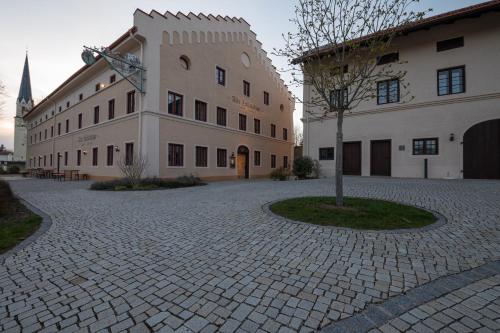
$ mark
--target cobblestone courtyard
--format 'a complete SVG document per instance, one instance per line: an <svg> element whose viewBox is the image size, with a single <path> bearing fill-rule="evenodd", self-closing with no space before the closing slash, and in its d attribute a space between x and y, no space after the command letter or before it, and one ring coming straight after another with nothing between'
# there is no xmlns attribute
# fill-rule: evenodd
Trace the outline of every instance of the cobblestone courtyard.
<svg viewBox="0 0 500 333"><path fill-rule="evenodd" d="M448 220L444 226L422 232L400 233L363 232L290 223L271 216L261 208L265 204L278 199L309 195L334 195L332 181L322 180L298 182L221 182L199 188L129 193L95 192L87 190L89 183L67 183L44 180L21 180L11 182L13 189L21 197L50 215L52 222L50 229L32 244L6 259L0 269L0 331L13 332L23 331L142 332L156 331L209 332L259 332L315 331L362 311L371 303L377 303L442 277L471 269L500 258L500 181L435 181L365 178L346 178L345 190L347 195L387 199L421 206L442 213ZM490 314L490 325L499 324L500 277L495 275L455 292L465 301L480 292L484 296L479 308ZM399 322L397 318L374 331L421 330L425 319L447 308L442 306L424 317L425 308L407 315L417 318L412 322ZM454 319L441 326L456 331L463 316ZM443 304L458 303L457 295L442 296Z"/></svg>

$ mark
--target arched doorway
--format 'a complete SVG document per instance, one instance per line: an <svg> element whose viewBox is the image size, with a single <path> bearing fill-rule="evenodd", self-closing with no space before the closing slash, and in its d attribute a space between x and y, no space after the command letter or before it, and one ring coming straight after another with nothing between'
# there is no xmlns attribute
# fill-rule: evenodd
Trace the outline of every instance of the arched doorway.
<svg viewBox="0 0 500 333"><path fill-rule="evenodd" d="M238 178L243 179L248 179L249 177L249 149L245 146L240 146L238 147L237 156L237 170Z"/></svg>
<svg viewBox="0 0 500 333"><path fill-rule="evenodd" d="M463 152L464 178L469 179L500 179L500 119L496 119L477 124L473 126L464 134L463 147Z"/></svg>

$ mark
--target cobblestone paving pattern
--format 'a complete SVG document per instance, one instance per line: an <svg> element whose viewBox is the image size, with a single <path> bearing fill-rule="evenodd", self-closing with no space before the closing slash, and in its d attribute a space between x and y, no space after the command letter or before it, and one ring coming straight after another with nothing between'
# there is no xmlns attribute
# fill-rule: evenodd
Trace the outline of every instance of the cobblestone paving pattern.
<svg viewBox="0 0 500 333"><path fill-rule="evenodd" d="M8 258L0 269L0 331L11 332L75 332L146 332L151 331L172 332L306 332L313 331L360 311L370 303L381 301L443 276L470 269L500 258L500 181L436 181L366 178L345 178L346 195L387 199L421 206L442 213L448 220L446 225L429 231L397 234L355 231L289 223L265 214L262 204L280 199L308 195L335 195L331 180L276 182L267 181L214 183L204 187L162 191L123 193L95 192L87 190L89 183L56 182L48 180L23 180L10 182L16 193L50 215L53 223L50 229L35 242ZM493 295L499 290L492 285L485 293Z"/></svg>
<svg viewBox="0 0 500 333"><path fill-rule="evenodd" d="M476 282L454 292L413 309L377 329L370 330L369 333L386 333L395 332L424 333L431 332L454 333L466 333L470 332L485 333L491 333L500 332L500 274L496 276Z"/></svg>

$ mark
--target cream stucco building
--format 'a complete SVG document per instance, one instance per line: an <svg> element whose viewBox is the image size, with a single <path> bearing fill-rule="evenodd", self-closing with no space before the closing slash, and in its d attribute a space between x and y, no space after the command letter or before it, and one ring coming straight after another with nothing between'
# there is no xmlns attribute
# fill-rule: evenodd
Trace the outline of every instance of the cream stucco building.
<svg viewBox="0 0 500 333"><path fill-rule="evenodd" d="M134 14L134 26L107 49L114 53L135 55L145 69L145 94L111 68L104 59L98 57L96 62L82 68L30 111L24 118L28 125L28 141L27 164L28 168L60 169L76 169L95 178L109 178L121 176L117 165L119 160L127 160L138 155L146 157L148 166L145 175L168 178L191 174L210 179L251 178L267 176L274 169L290 163L293 152L293 99L247 22L242 19L188 14L148 13L138 10Z"/></svg>
<svg viewBox="0 0 500 333"><path fill-rule="evenodd" d="M400 177L458 178L500 178L500 1L491 1L422 20L408 28L393 43L394 58L402 63L394 64L407 72L405 79L410 85L410 93L415 98L401 104L398 89L389 92L392 96L380 95L389 90L379 89L379 97L362 104L346 116L344 123L344 157L343 166L345 174L368 176L372 175ZM304 154L320 160L324 176L335 175L334 149L336 141L336 119L317 121L310 116L310 111L305 107L303 116L304 130ZM304 86L304 100L310 98L312 92L310 86Z"/></svg>

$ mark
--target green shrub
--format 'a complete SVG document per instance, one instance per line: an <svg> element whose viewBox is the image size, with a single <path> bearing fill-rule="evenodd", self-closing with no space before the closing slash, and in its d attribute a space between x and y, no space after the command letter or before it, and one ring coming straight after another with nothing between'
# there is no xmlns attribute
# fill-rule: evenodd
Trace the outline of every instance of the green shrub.
<svg viewBox="0 0 500 333"><path fill-rule="evenodd" d="M191 175L189 176L184 176L180 177L175 180L166 180L158 178L149 178L141 179L137 184L133 184L129 179L124 178L115 180L98 182L93 183L90 188L92 190L110 190L115 191L138 190L152 190L160 188L165 188L170 189L205 185L200 178Z"/></svg>
<svg viewBox="0 0 500 333"><path fill-rule="evenodd" d="M15 165L12 165L7 168L7 173L10 174L18 174L20 172L20 168L19 167Z"/></svg>
<svg viewBox="0 0 500 333"><path fill-rule="evenodd" d="M313 170L314 164L313 160L309 157L306 156L295 159L293 165L293 171L294 175L298 177L300 179L305 179L311 174Z"/></svg>
<svg viewBox="0 0 500 333"><path fill-rule="evenodd" d="M279 168L271 172L270 176L272 180L276 180L283 181L287 180L290 174L289 170L282 167Z"/></svg>

